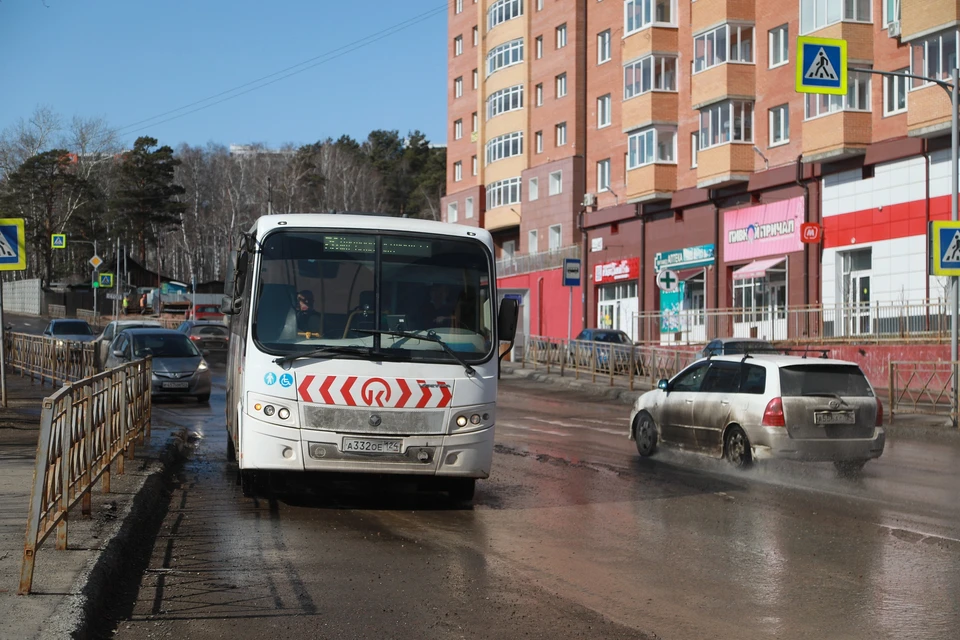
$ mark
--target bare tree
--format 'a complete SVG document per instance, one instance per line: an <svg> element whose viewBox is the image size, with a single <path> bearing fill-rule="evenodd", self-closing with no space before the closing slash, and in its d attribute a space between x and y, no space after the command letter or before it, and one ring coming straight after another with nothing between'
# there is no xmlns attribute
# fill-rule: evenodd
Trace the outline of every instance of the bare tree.
<svg viewBox="0 0 960 640"><path fill-rule="evenodd" d="M57 146L58 138L62 129L62 119L48 106L37 106L29 119L22 118L15 124L0 133L0 179L6 178L29 158L43 151Z"/></svg>

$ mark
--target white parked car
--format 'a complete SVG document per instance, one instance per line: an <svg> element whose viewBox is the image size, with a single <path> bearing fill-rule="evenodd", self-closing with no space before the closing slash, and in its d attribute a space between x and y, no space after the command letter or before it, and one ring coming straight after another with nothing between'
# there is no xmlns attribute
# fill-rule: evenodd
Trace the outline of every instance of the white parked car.
<svg viewBox="0 0 960 640"><path fill-rule="evenodd" d="M638 397L631 414L630 438L635 441L640 456L649 456L662 444L725 458L738 467L748 466L755 460L772 457L811 461L832 461L841 472L858 472L868 460L879 457L884 450L883 408L872 387L857 364L845 361L777 355L715 356L697 361L669 380L661 380L657 388Z"/></svg>

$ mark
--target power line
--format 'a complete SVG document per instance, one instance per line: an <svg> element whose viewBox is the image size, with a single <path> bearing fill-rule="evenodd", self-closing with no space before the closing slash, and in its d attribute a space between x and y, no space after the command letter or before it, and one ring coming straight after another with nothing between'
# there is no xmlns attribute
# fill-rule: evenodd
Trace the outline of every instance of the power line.
<svg viewBox="0 0 960 640"><path fill-rule="evenodd" d="M440 6L369 35L294 65L188 104L124 126L117 129L117 133L122 135L136 132L174 120L225 102L262 88L326 63L385 39L444 12L453 2L448 2ZM156 122L153 121L186 109L190 110ZM208 102L222 96L226 96L212 102ZM235 93L247 87L251 88Z"/></svg>

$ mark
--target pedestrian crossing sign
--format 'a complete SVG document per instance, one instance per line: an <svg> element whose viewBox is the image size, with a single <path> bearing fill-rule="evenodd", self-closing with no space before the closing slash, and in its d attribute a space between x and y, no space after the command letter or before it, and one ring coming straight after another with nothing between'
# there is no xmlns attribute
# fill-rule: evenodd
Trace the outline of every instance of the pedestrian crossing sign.
<svg viewBox="0 0 960 640"><path fill-rule="evenodd" d="M848 92L847 53L847 44L846 40L820 38L800 36L797 42L796 92L840 95L844 95Z"/></svg>
<svg viewBox="0 0 960 640"><path fill-rule="evenodd" d="M960 276L960 221L941 221L930 222L931 231L929 235L931 242L931 274L939 276Z"/></svg>
<svg viewBox="0 0 960 640"><path fill-rule="evenodd" d="M0 219L0 271L17 271L26 269L26 256L24 219Z"/></svg>
<svg viewBox="0 0 960 640"><path fill-rule="evenodd" d="M112 288L114 285L114 273L98 273L99 283L99 288Z"/></svg>
<svg viewBox="0 0 960 640"><path fill-rule="evenodd" d="M56 249L62 249L66 248L66 234L51 234L51 248Z"/></svg>

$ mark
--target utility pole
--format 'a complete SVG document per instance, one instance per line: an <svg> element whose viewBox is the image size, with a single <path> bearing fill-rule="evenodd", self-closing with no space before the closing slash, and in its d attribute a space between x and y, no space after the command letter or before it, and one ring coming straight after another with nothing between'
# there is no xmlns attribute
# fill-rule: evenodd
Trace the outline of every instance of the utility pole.
<svg viewBox="0 0 960 640"><path fill-rule="evenodd" d="M269 175L267 178L268 200L267 198L268 211L268 215L272 214L272 179Z"/></svg>

